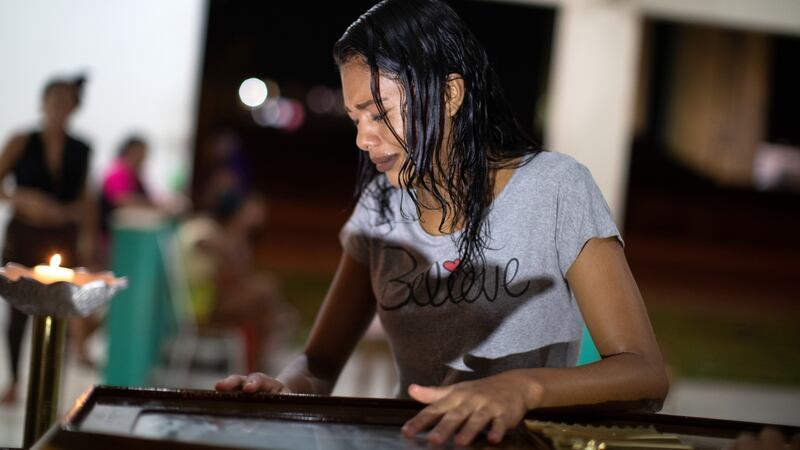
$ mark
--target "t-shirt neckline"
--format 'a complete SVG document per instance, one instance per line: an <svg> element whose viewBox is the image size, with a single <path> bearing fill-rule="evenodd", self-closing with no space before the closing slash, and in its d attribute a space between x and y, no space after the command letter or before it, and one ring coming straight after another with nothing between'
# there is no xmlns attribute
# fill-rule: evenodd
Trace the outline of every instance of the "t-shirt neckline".
<svg viewBox="0 0 800 450"><path fill-rule="evenodd" d="M435 235L431 234L422 227L418 216L412 220L414 229L428 240L432 242L440 242L445 239L451 240L455 237L458 237L462 230L458 230L452 233L448 234ZM499 194L493 200L490 206L490 214L508 194L507 193L513 186L518 176L518 171L528 164L524 163L515 168L508 181Z"/></svg>

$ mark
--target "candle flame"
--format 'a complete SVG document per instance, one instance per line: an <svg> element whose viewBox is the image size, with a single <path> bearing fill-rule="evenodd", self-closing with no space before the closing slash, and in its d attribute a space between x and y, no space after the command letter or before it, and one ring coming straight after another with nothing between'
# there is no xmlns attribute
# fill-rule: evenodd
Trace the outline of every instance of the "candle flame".
<svg viewBox="0 0 800 450"><path fill-rule="evenodd" d="M50 262L50 266L55 267L56 267L60 266L62 259L60 254L55 254L51 257Z"/></svg>

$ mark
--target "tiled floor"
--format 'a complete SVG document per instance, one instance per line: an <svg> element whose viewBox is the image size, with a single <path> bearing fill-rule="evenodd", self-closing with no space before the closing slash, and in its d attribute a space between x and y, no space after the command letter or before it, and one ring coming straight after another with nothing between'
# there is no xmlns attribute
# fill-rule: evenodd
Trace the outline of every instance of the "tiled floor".
<svg viewBox="0 0 800 450"><path fill-rule="evenodd" d="M786 424L800 426L800 389L725 382L681 379L674 382L667 402L662 413ZM333 395L342 395L384 397L393 395L395 377L386 348L382 343L373 341L361 345L345 369ZM67 358L61 404L63 413L67 411L82 392L100 381L98 374L93 370L76 364ZM17 447L21 445L24 411L24 398L13 407L0 407L0 447L6 446ZM4 389L8 381L5 339L0 336L0 368L0 390ZM190 388L209 388L217 377L225 374L206 374L192 377ZM101 352L103 343L99 336L92 340L93 353ZM5 310L0 315L0 323L5 330ZM27 358L27 340L26 336L23 359ZM27 359L24 363L23 377L27 371ZM281 360L291 359L292 355L284 355Z"/></svg>

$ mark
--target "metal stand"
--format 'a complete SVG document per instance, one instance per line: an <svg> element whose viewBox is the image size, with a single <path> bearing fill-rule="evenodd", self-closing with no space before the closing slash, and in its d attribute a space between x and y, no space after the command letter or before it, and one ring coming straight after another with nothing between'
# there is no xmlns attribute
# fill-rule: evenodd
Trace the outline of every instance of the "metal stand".
<svg viewBox="0 0 800 450"><path fill-rule="evenodd" d="M66 335L67 320L50 316L32 316L32 341L28 390L25 414L25 425L23 443L23 448L28 449L42 436L57 419L62 367Z"/></svg>
<svg viewBox="0 0 800 450"><path fill-rule="evenodd" d="M35 270L11 262L0 268L0 299L9 302L11 306L32 317L32 339L28 391L25 413L25 427L23 437L23 448L28 449L45 434L58 418L62 368L68 317L88 316L94 310L108 303L116 292L128 286L125 278L115 278L111 272L92 273L80 268L75 270L72 282L43 283L36 278Z"/></svg>

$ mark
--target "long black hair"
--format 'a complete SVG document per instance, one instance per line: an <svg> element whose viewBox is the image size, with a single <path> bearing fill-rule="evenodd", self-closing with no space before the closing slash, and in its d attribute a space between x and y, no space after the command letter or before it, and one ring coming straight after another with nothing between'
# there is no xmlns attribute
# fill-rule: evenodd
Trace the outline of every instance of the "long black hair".
<svg viewBox="0 0 800 450"><path fill-rule="evenodd" d="M443 233L446 222L461 227L461 234L455 239L461 261L459 269L473 268L476 262L482 262L490 230L486 219L493 198L495 170L524 164L541 151L515 119L483 47L451 7L438 0L384 0L371 8L350 25L334 46L334 59L339 66L354 60L363 60L371 69L371 90L374 101L386 124L408 155L400 171L400 186L413 201L419 214L423 207L417 199L414 189L423 189L431 193L444 214L438 229ZM383 178L371 184L379 173L363 152L359 152L360 158L356 198L367 195L375 196L382 220L389 221L394 213L388 208L391 185ZM403 87L403 140L388 120L381 100L379 79L381 75L391 77ZM464 80L464 99L453 118L449 149L442 149L448 80L454 75Z"/></svg>

